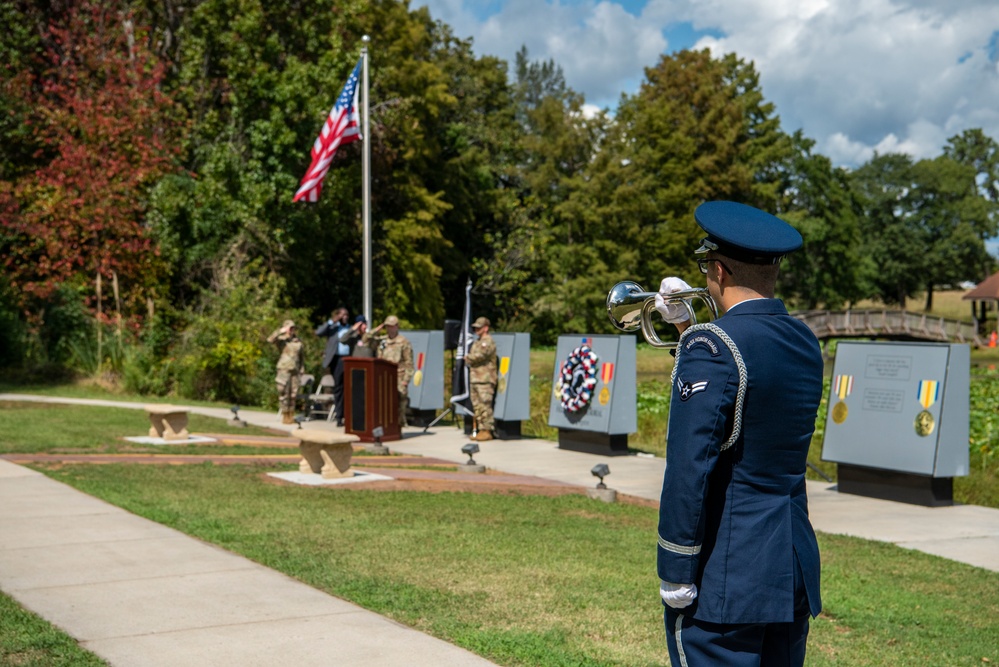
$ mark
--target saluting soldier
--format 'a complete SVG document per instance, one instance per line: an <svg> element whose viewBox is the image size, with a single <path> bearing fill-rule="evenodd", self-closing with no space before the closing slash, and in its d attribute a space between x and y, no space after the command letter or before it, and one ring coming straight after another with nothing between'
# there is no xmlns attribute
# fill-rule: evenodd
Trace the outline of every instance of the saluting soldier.
<svg viewBox="0 0 999 667"><path fill-rule="evenodd" d="M276 383L283 423L288 424L294 423L294 419L296 408L296 400L300 384L299 376L303 372L304 366L303 344L297 335L296 324L291 320L285 320L280 328L276 330L267 338L267 342L276 344L280 351L280 355L276 367Z"/></svg>
<svg viewBox="0 0 999 667"><path fill-rule="evenodd" d="M800 234L787 223L759 209L732 202L708 202L695 209L695 221L708 234L696 251L699 268L707 277L707 288L722 314L716 321L690 326L683 303L666 303L670 293L690 288L680 278L665 278L656 299L657 309L681 331L674 370L658 533L657 561L670 659L673 665L707 666L803 665L809 620L821 611L819 550L808 516L805 477L807 455L822 391L823 360L817 340L807 326L791 316L774 294L780 259L803 244Z"/></svg>
<svg viewBox="0 0 999 667"><path fill-rule="evenodd" d="M493 440L494 424L493 404L497 379L497 354L495 342L490 335L490 321L485 317L478 317L472 325L473 331L478 337L464 358L469 371L470 394L477 428L476 441Z"/></svg>
<svg viewBox="0 0 999 667"><path fill-rule="evenodd" d="M399 320L397 316L391 315L386 318L384 322L363 337L363 343L374 347L377 357L394 362L397 366L397 388L399 400L399 420L400 426L407 426L406 412L408 407L408 385L414 374L413 348L411 342L403 335L399 333ZM384 328L386 332L386 337L377 335Z"/></svg>

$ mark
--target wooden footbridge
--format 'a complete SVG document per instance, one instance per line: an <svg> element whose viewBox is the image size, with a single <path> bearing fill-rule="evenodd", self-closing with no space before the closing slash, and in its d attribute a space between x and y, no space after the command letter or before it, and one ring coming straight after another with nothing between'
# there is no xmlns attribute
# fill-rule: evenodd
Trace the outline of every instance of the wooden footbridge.
<svg viewBox="0 0 999 667"><path fill-rule="evenodd" d="M978 333L976 323L933 316L922 313L894 310L857 309L836 311L823 310L795 311L790 314L807 324L820 341L833 338L856 338L963 343L981 347L986 343Z"/></svg>

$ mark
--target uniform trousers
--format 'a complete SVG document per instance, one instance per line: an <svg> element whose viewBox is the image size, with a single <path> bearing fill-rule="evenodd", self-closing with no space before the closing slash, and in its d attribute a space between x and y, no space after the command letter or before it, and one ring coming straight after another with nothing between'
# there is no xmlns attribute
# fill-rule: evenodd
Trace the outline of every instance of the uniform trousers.
<svg viewBox="0 0 999 667"><path fill-rule="evenodd" d="M338 421L344 419L344 364L342 356L336 354L331 361L330 366L326 369L328 374L332 375L334 382L332 391L333 397L333 409L335 417Z"/></svg>
<svg viewBox="0 0 999 667"><path fill-rule="evenodd" d="M671 664L676 667L801 667L804 663L807 636L809 627L809 618L807 614L787 623L753 624L715 624L696 620L677 610L666 608L665 617L667 643Z"/></svg>
<svg viewBox="0 0 999 667"><path fill-rule="evenodd" d="M494 432L495 428L494 423L494 418L493 405L495 393L495 385L491 383L476 383L474 382L470 384L470 396L473 407L474 414L478 431L485 431Z"/></svg>
<svg viewBox="0 0 999 667"><path fill-rule="evenodd" d="M296 400L300 385L299 376L297 372L284 370L278 370L276 376L276 384L279 397L280 408L282 412L296 412Z"/></svg>
<svg viewBox="0 0 999 667"><path fill-rule="evenodd" d="M705 667L719 665L730 667L803 667L809 626L809 605L801 570L799 565L795 570L794 585L794 621L781 623L737 624L719 624L696 620L684 614L684 609L676 610L664 605L664 618L669 654L673 667Z"/></svg>

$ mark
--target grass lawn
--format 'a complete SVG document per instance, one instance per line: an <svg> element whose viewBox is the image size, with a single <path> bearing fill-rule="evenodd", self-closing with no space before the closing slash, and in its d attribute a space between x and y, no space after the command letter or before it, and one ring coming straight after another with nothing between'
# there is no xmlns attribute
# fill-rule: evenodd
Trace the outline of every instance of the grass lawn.
<svg viewBox="0 0 999 667"><path fill-rule="evenodd" d="M133 512L248 557L320 589L471 650L505 666L667 665L654 567L656 511L649 507L598 503L581 496L547 497L329 489L278 485L264 481L265 468L248 465L145 466L113 465L36 466L51 476ZM978 665L999 661L999 574L886 544L822 534L824 613L811 625L808 665Z"/></svg>
<svg viewBox="0 0 999 667"><path fill-rule="evenodd" d="M235 445L223 447L210 444L146 445L125 441L123 437L148 435L149 421L145 411L128 408L107 408L92 406L0 401L0 454L11 452L27 453L36 452L110 454L119 453L194 454L289 454L288 448ZM250 426L243 428L230 426L223 420L190 413L188 428L190 433L228 433L246 435L277 435L273 430Z"/></svg>
<svg viewBox="0 0 999 667"><path fill-rule="evenodd" d="M43 619L19 606L12 598L0 593L0 665L7 666L68 667L98 667L108 665L104 661L79 646L76 641Z"/></svg>
<svg viewBox="0 0 999 667"><path fill-rule="evenodd" d="M599 504L580 496L546 497L306 488L273 484L263 473L282 466L198 465L55 464L34 466L53 477L128 510L243 555L328 592L469 649L503 665L667 665L654 570L656 510L644 506ZM825 612L812 624L808 665L977 665L999 661L999 574L886 544L821 534ZM84 406L25 405L0 403L0 452L121 451L118 436L146 428L142 411ZM18 613L0 607L0 650L16 656L0 664L101 664L63 655L74 643L7 601ZM196 430L224 432L225 421L205 417ZM26 641L38 635L41 647ZM212 452L237 453L227 447Z"/></svg>

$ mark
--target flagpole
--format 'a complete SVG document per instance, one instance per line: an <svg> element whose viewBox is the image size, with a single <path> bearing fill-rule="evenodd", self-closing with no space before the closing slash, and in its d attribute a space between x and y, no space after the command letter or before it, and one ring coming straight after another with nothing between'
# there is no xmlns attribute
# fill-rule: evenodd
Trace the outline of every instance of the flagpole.
<svg viewBox="0 0 999 667"><path fill-rule="evenodd" d="M362 138L362 202L363 236L363 313L368 323L373 326L372 317L373 313L372 302L372 277L370 197L370 167L371 141L369 117L369 90L368 45L371 38L367 35L363 35L362 40L364 45L361 50L362 62L363 111L362 116Z"/></svg>

